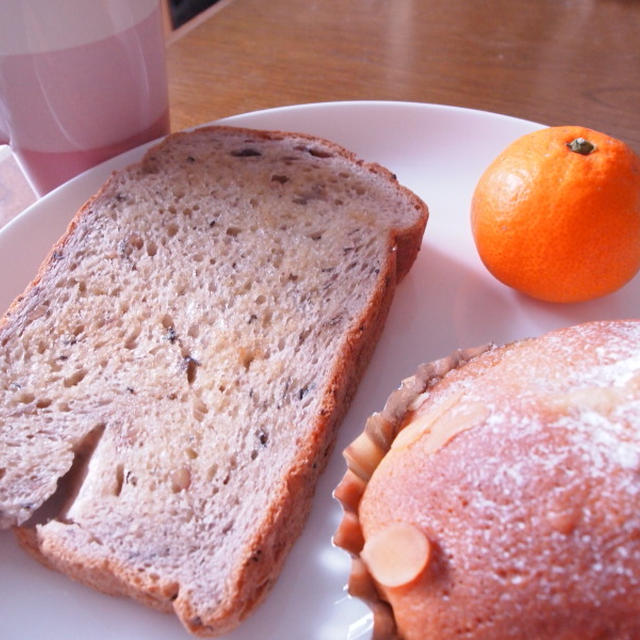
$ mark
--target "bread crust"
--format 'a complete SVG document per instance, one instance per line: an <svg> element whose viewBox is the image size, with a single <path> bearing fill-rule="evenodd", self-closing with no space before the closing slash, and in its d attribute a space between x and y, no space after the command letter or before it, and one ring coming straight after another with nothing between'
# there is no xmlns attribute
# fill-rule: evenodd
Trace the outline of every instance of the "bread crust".
<svg viewBox="0 0 640 640"><path fill-rule="evenodd" d="M162 610L175 612L189 631L202 636L217 635L233 629L264 597L278 576L287 553L304 526L318 475L325 466L334 443L337 428L346 411L382 331L397 282L407 273L420 248L428 214L426 207L418 197L398 184L395 176L378 164L364 162L350 152L331 142L307 135L221 127L199 129L196 135L216 137L230 135L251 139L253 144L295 140L312 155L317 147L319 157L333 153L385 183L404 202L405 210L399 217L407 223L388 230L385 252L377 274L377 284L358 314L352 318L341 339L324 386L325 392L311 421L313 425L299 445L295 459L282 475L271 501L242 551L241 558L225 578L226 586L222 600L206 611L192 599L190 590L176 580L124 562L86 527L74 521L52 520L44 524L16 526L14 530L21 545L42 563L106 593L125 595ZM82 241L78 236L87 219L91 219L112 195L122 172L116 172L76 214L62 237L53 247L24 293L14 301L0 323L0 336L8 336L29 323L30 316L49 292L41 290L44 280L52 271L69 269L73 244ZM151 149L142 160L125 171L155 171L158 157L191 138L192 133L177 133ZM55 488L56 477L51 485L39 495L19 519L24 520L42 504ZM7 515L3 524L16 524L15 516ZM74 456L70 457L62 472L69 470Z"/></svg>

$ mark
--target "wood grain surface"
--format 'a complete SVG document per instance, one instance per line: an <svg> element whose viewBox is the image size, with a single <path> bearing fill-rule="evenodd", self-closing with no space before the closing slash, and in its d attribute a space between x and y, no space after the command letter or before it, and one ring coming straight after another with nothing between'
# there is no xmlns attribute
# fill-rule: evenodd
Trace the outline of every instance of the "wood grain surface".
<svg viewBox="0 0 640 640"><path fill-rule="evenodd" d="M167 46L172 131L238 113L277 106L322 101L379 99L439 103L497 112L549 124L582 124L621 138L640 153L640 1L634 0L278 0L222 0L192 22L169 35ZM4 170L5 161L0 164L0 220L5 220L27 203L12 194L15 175Z"/></svg>

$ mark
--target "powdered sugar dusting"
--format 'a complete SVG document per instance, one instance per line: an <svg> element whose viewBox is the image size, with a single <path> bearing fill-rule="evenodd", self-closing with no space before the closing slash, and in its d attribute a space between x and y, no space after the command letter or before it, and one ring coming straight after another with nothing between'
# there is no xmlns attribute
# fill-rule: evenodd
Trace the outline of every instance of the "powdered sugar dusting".
<svg viewBox="0 0 640 640"><path fill-rule="evenodd" d="M586 410L579 413L577 419L565 419L563 425L567 430L568 438L575 450L583 452L585 462L589 463L593 474L608 474L616 468L640 471L640 457L638 431L621 419L611 419L594 411ZM630 488L619 486L621 490ZM634 492L638 490L634 485Z"/></svg>

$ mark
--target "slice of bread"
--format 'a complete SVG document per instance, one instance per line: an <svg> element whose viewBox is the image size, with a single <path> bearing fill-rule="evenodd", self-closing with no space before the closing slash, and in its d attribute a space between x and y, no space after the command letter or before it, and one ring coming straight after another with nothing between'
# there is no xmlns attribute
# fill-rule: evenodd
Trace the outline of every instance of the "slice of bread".
<svg viewBox="0 0 640 640"><path fill-rule="evenodd" d="M408 271L419 250L427 218L427 207L380 165L365 163L337 145L304 135L213 127L173 135L149 151L140 163L115 174L77 214L24 293L15 300L0 325L1 356L0 447L0 524L17 527L20 542L44 563L107 593L126 594L161 609L174 610L188 630L203 635L219 634L234 627L264 595L277 576L286 553L303 527L317 477L332 447L336 427L346 409L382 329L397 281Z"/></svg>

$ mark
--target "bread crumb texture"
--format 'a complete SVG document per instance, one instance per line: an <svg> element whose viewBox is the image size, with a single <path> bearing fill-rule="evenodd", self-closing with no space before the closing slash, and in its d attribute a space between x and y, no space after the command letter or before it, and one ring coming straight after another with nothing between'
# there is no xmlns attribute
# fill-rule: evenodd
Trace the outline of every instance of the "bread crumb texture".
<svg viewBox="0 0 640 640"><path fill-rule="evenodd" d="M331 447L334 424L343 412L382 325L396 279L396 248L411 262L417 253L426 221L426 207L381 167L365 164L334 145L303 136L255 132L221 127L174 135L154 149L140 163L114 175L76 217L67 235L57 244L31 287L14 303L0 328L1 359L0 466L0 523L36 528L37 552L45 562L105 591L128 594L161 608L175 608L187 628L201 634L215 634L235 626L273 581L285 552L300 531L316 475Z"/></svg>
<svg viewBox="0 0 640 640"><path fill-rule="evenodd" d="M405 522L419 528L430 542L433 554L426 572L407 589L381 589L392 606L400 633L405 639L436 638L637 638L640 634L640 338L640 321L593 322L553 332L543 337L488 351L450 374L421 396L406 420L428 426L420 436L413 433L404 446L392 448L374 472L361 501L359 513L365 540L393 522ZM433 433L441 422L455 422L455 429L434 448ZM446 414L425 420L420 417L438 415L438 406L447 406ZM462 429L455 416L467 421Z"/></svg>

